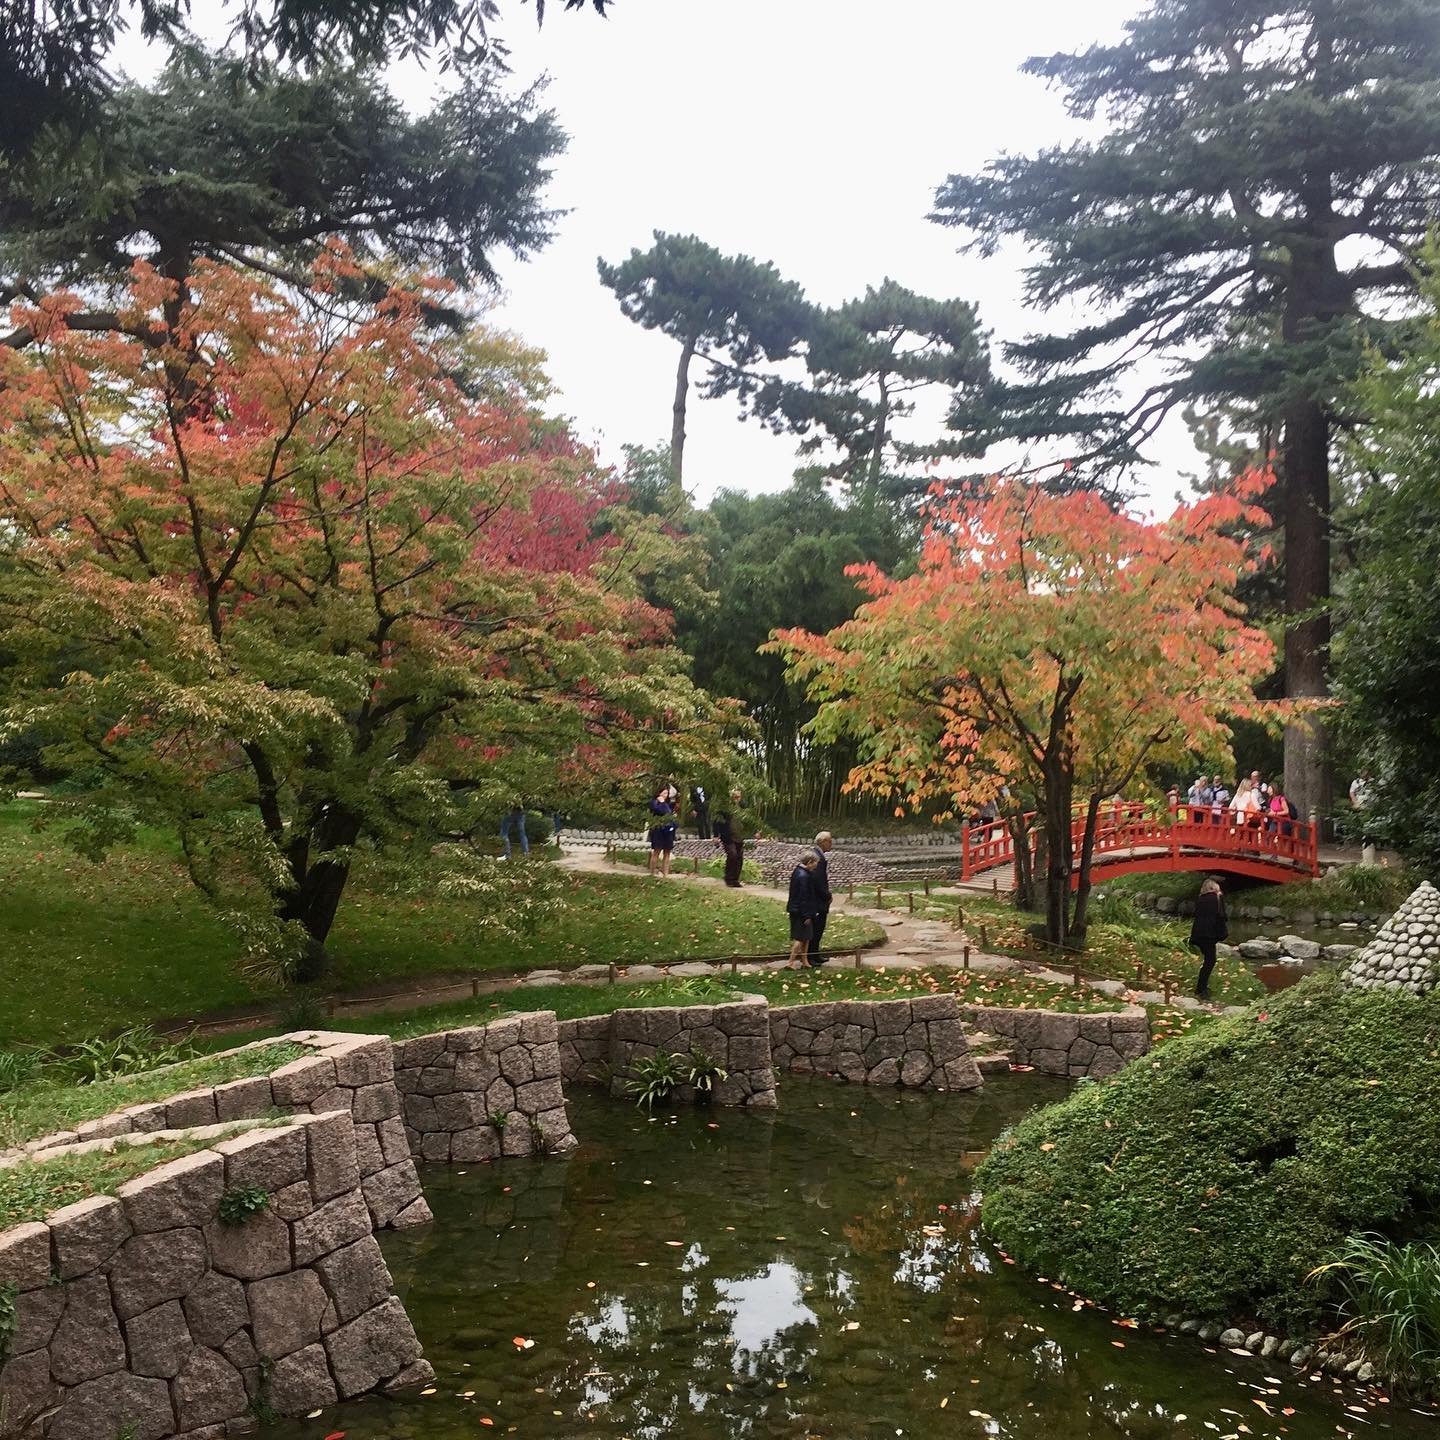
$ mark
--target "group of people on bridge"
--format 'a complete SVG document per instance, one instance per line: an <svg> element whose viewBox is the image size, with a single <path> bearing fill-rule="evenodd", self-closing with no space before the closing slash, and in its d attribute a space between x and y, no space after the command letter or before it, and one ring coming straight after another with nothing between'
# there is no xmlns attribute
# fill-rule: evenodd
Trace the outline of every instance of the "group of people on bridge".
<svg viewBox="0 0 1440 1440"><path fill-rule="evenodd" d="M1299 818L1297 807L1285 796L1282 786L1265 781L1257 769L1247 777L1241 778L1232 792L1221 776L1199 776L1189 789L1186 799L1192 822L1236 825L1288 836L1294 833L1293 822ZM1178 801L1178 791L1173 791L1172 802Z"/></svg>

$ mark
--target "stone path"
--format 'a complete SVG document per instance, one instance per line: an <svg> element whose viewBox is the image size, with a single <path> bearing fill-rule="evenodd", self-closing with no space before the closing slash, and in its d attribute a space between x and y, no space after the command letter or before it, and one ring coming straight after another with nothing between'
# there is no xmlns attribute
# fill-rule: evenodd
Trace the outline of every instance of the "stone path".
<svg viewBox="0 0 1440 1440"><path fill-rule="evenodd" d="M963 967L965 946L970 945L970 970L1015 974L1070 988L1074 973L983 951L972 942L966 931L945 922L914 917L872 907L836 893L833 910L875 921L889 932L881 944L863 951L863 965L895 971ZM701 962L686 962L667 966L631 965L623 970L627 982L645 982L672 977L724 975L726 969ZM1099 994L1137 1004L1160 1005L1167 1003L1162 991L1134 991L1121 980L1082 978L1082 983ZM540 985L564 982L608 981L608 966L592 966L566 972L538 971L521 978L518 983ZM624 873L637 867L615 866L597 852L565 852L559 862L564 868L581 873L602 874ZM723 880L674 870L669 877L655 877L657 883L678 883L721 888ZM1176 994L1168 1002L1172 1008L1194 1012L1214 1009L1191 996ZM737 973L748 974L785 968L785 960L739 963ZM962 897L961 887L936 887L931 893L940 898ZM744 888L777 897L782 893L774 887L748 882ZM1245 1006L1221 1007L1221 1013L1240 1013Z"/></svg>

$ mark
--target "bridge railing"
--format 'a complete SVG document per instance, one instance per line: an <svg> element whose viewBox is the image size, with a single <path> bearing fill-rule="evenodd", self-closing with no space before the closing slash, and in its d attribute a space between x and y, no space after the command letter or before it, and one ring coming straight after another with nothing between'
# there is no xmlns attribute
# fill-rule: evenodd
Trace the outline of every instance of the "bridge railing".
<svg viewBox="0 0 1440 1440"><path fill-rule="evenodd" d="M1105 804L1097 815L1093 854L1095 860L1116 852L1155 851L1159 869L1164 861L1198 853L1237 857L1292 868L1307 874L1318 874L1318 824L1267 812L1239 815L1227 808L1174 802L1164 811L1144 802L1124 801ZM962 833L961 879L967 879L1016 860L1012 832L1002 821L967 827ZM1071 825L1072 864L1078 866L1086 822L1085 812L1078 808ZM1036 852L1040 835L1032 827L1028 841L1032 858Z"/></svg>

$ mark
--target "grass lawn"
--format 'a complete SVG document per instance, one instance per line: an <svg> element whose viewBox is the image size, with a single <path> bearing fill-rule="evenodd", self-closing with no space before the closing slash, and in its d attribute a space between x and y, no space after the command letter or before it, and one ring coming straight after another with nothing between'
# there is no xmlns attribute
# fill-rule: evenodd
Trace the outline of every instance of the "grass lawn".
<svg viewBox="0 0 1440 1440"><path fill-rule="evenodd" d="M701 860L697 872L694 860L675 856L672 860L672 873L690 875L697 873L701 876L716 879L724 879L725 862L723 858ZM614 852L612 857L622 865L638 867L648 870L650 852L646 850L622 850ZM747 859L742 863L741 882L759 885L763 879L758 866L753 860Z"/></svg>
<svg viewBox="0 0 1440 1440"><path fill-rule="evenodd" d="M120 1144L112 1152L98 1151L58 1157L42 1162L26 1161L0 1171L0 1229L43 1219L46 1214L81 1199L104 1194L113 1194L126 1182L162 1164L217 1144L217 1136L207 1139L147 1140L138 1144ZM248 1124L235 1126L235 1133L255 1126ZM277 1120L258 1122L262 1124L281 1123Z"/></svg>
<svg viewBox="0 0 1440 1440"><path fill-rule="evenodd" d="M1229 906L1274 907L1287 918L1298 911L1390 913L1404 901L1423 876L1402 866L1364 866L1348 865L1320 878L1279 885L1255 885L1229 894ZM1177 900L1194 900L1204 877L1197 873L1128 875L1101 882L1096 888L1119 895L1168 896Z"/></svg>
<svg viewBox="0 0 1440 1440"><path fill-rule="evenodd" d="M150 1071L89 1084L47 1083L44 1079L0 1095L0 1150L139 1104L161 1099L195 1089L269 1072L310 1052L304 1047L288 1043L271 1045L231 1056L207 1056L186 1060L158 1071Z"/></svg>
<svg viewBox="0 0 1440 1440"><path fill-rule="evenodd" d="M258 996L234 973L239 947L233 934L210 912L179 866L167 836L148 831L97 866L66 849L57 834L32 830L36 807L22 802L0 809L0 871L6 882L0 913L0 953L13 980L0 987L0 1045L61 1043L139 1022L192 1017L256 1004ZM336 963L326 986L340 992L384 988L424 975L568 968L585 963L635 963L781 951L789 942L783 905L773 897L624 876L574 875L568 912L544 932L516 942L469 942L458 932L456 902L402 899L365 892L362 874L348 891L329 944ZM861 919L836 915L830 929L836 947L873 944L883 936L880 927Z"/></svg>

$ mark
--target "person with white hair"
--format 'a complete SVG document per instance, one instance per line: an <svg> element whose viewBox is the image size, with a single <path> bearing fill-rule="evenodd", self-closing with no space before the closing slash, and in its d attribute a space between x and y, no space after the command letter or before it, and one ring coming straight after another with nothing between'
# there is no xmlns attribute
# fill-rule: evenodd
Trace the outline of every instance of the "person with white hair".
<svg viewBox="0 0 1440 1440"><path fill-rule="evenodd" d="M833 898L828 879L828 855L833 847L833 837L830 831L821 831L815 836L814 847L817 863L811 877L816 907L808 947L808 963L814 969L825 963L825 958L821 950L821 944Z"/></svg>

